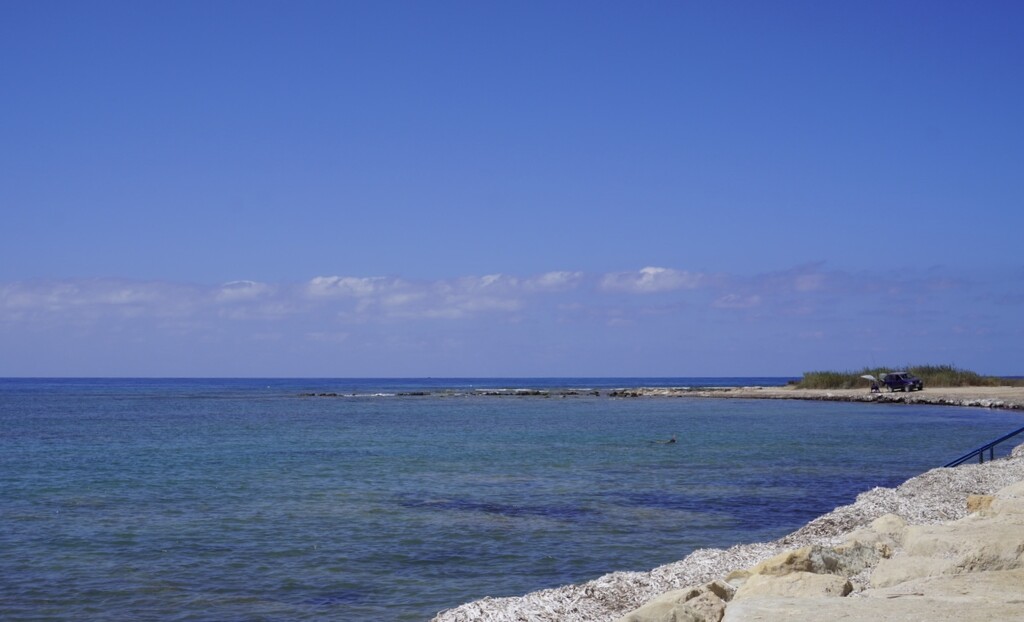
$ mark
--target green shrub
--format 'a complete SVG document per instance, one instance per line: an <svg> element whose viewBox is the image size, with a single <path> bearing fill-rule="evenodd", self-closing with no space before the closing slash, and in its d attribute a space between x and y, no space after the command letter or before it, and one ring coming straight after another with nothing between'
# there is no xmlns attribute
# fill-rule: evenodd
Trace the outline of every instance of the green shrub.
<svg viewBox="0 0 1024 622"><path fill-rule="evenodd" d="M1017 383L988 376L983 376L973 371L960 369L950 365L918 365L914 366L865 368L859 371L838 372L834 371L820 371L806 372L796 387L807 389L839 389L868 388L871 382L860 377L863 375L870 375L880 379L883 374L898 371L906 371L920 378L926 387L997 386Z"/></svg>

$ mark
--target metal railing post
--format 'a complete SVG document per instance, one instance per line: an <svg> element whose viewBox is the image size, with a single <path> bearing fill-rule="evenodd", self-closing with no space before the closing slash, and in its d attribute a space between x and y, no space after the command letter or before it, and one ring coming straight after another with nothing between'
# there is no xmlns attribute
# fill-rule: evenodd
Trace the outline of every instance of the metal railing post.
<svg viewBox="0 0 1024 622"><path fill-rule="evenodd" d="M1024 427L1017 430L995 440L943 466L946 467L954 467L964 463L975 456L978 456L980 465L984 463L984 453L988 449L990 461L994 460L994 448L1005 441L1024 432Z"/></svg>

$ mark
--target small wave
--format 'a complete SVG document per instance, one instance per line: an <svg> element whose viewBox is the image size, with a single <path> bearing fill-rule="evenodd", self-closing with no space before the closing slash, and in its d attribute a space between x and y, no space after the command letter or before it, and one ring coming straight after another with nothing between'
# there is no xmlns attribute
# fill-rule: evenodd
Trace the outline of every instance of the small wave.
<svg viewBox="0 0 1024 622"><path fill-rule="evenodd" d="M357 398L380 397L394 397L398 394L394 393L377 392L375 393L356 393L320 392L308 392L304 393L300 393L298 397L321 397L344 398Z"/></svg>

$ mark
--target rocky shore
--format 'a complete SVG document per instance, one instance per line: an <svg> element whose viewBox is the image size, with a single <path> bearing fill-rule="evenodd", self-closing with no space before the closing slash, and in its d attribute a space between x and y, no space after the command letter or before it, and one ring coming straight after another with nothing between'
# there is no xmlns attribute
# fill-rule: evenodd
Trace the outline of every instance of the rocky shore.
<svg viewBox="0 0 1024 622"><path fill-rule="evenodd" d="M296 394L302 398L412 397L477 398L501 397L510 398L556 398L599 397L615 399L630 398L708 398L731 399L786 399L824 401L867 402L945 405L1024 410L1024 387L976 387L930 388L912 393L894 392L871 393L866 389L840 389L830 390L800 389L793 386L753 387L637 387L606 390L590 389L557 389L521 388L423 391L365 394L329 392Z"/></svg>
<svg viewBox="0 0 1024 622"><path fill-rule="evenodd" d="M865 389L801 389L794 386L779 387L734 387L712 388L689 387L669 388L635 388L619 389L609 392L609 396L622 398L637 397L690 397L732 399L788 399L822 401L867 402L943 405L1024 410L1024 387L966 387L928 388L914 392L887 392L872 393Z"/></svg>
<svg viewBox="0 0 1024 622"><path fill-rule="evenodd" d="M859 495L853 504L842 506L777 541L740 545L727 549L700 549L680 561L645 572L616 572L585 583L539 591L519 597L481 599L438 614L432 622L492 621L497 622L668 622L672 620L742 622L794 619L897 620L1024 620L1024 449L1021 445L1007 459L932 470L892 488L876 488ZM1024 409L1024 388L934 389L916 393L870 394L866 391L812 391L790 388L747 388L733 389L630 389L639 397L690 397L883 401Z"/></svg>

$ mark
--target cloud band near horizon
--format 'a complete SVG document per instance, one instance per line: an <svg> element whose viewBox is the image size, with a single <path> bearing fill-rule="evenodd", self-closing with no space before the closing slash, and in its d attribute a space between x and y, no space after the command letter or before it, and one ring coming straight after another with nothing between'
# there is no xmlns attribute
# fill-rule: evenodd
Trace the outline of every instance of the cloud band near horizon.
<svg viewBox="0 0 1024 622"><path fill-rule="evenodd" d="M824 270L823 264L809 264L786 271L749 276L714 274L650 266L639 270L592 274L576 271L554 271L532 276L493 274L432 281L417 281L388 276L317 276L300 283L270 283L242 279L217 285L113 279L65 279L0 283L0 321L10 324L71 315L79 321L109 317L185 317L213 312L226 319L280 319L327 308L337 309L341 320L385 318L458 319L489 313L519 313L546 300L561 301L587 299L600 306L628 301L629 308L643 307L645 300L673 298L710 309L727 310L782 309L799 300L821 306L840 304L849 299L887 301L920 300L954 291L985 296L985 283L928 272L897 277ZM987 292L994 304L1010 304L1014 298Z"/></svg>
<svg viewBox="0 0 1024 622"><path fill-rule="evenodd" d="M552 349L538 373L591 361L661 360L663 365L702 347L707 360L733 350L741 360L757 348L765 361L795 359L803 343L814 343L817 356L843 358L846 352L866 349L899 353L897 361L922 360L915 352L935 350L948 362L959 360L962 352L1014 351L1022 336L1015 318L1023 304L1021 271L1008 279L955 277L936 269L893 275L827 270L823 264L806 264L781 272L741 275L655 267L605 273L554 271L524 276L494 274L422 281L390 276L323 275L300 282L237 280L217 285L112 279L69 279L0 283L0 336L9 351L27 359L48 348L38 365L80 347L83 360L91 359L86 343L144 357L153 351L212 352L211 348L244 350L257 344L286 343L300 358L301 343L318 344L324 358L361 352L364 362L376 357L376 368L388 371L389 360L416 359L427 374L447 355L449 368L485 358L490 366L518 352L517 370L540 364L527 343ZM20 374L19 361L11 354L0 374ZM176 369L188 369L188 355L180 354Z"/></svg>

